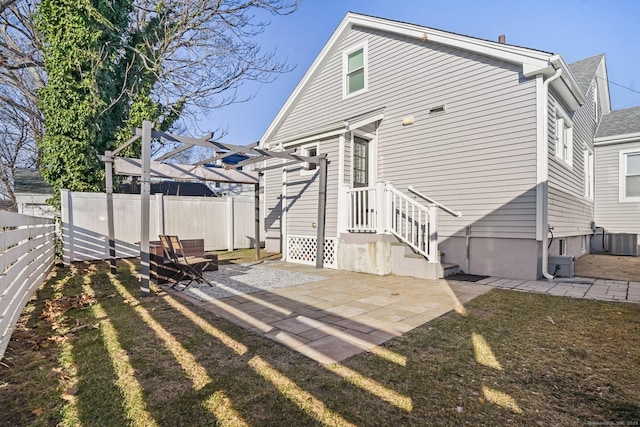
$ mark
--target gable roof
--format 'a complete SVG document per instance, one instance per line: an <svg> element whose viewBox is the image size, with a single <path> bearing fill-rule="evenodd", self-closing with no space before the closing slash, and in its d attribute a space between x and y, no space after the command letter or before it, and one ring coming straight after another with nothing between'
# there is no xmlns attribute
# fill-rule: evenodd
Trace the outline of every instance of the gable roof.
<svg viewBox="0 0 640 427"><path fill-rule="evenodd" d="M14 171L14 193L21 193L53 195L53 188L44 181L38 170L21 168L16 168Z"/></svg>
<svg viewBox="0 0 640 427"><path fill-rule="evenodd" d="M604 57L604 54L599 54L567 65L574 76L575 79L583 93L587 92L592 81L596 74L598 68Z"/></svg>
<svg viewBox="0 0 640 427"><path fill-rule="evenodd" d="M605 143L623 142L630 139L636 140L640 138L640 106L613 111L608 114L603 116L596 134L596 142Z"/></svg>
<svg viewBox="0 0 640 427"><path fill-rule="evenodd" d="M511 63L521 65L523 73L527 78L542 74L546 77L553 75L558 68L566 71L551 84L560 94L572 109L576 109L585 102L584 96L567 65L562 57L551 53L482 39L403 22L350 12L346 15L293 91L270 125L260 139L260 146L264 146L269 140L310 84L342 42L353 27L369 29L398 35L423 41L425 43L437 43L495 58Z"/></svg>

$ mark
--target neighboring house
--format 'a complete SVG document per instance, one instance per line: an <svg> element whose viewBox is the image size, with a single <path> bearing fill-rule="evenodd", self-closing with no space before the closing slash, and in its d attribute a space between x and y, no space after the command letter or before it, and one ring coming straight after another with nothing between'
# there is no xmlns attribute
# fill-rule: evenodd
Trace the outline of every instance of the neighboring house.
<svg viewBox="0 0 640 427"><path fill-rule="evenodd" d="M53 197L53 188L43 180L38 170L30 169L16 168L14 172L14 193L16 200L18 213L33 216L53 218L56 212L54 208L47 204L47 199Z"/></svg>
<svg viewBox="0 0 640 427"><path fill-rule="evenodd" d="M629 233L640 234L640 107L626 109L614 111L603 117L595 139L596 171L596 223L612 233Z"/></svg>
<svg viewBox="0 0 640 427"><path fill-rule="evenodd" d="M342 21L262 137L259 145L272 149L292 150L307 156L326 155L328 160L325 249L325 266L379 274L393 273L423 277L443 277L443 262L458 264L467 273L537 280L552 268L547 267L547 253L577 257L589 251L595 215L594 168L594 139L601 118L611 113L604 54L567 65L561 55L490 41L401 22L350 13ZM265 170L265 206L266 250L282 251L286 260L314 264L318 213L318 172L315 165L289 166L283 162L283 168ZM636 158L624 151L629 169L625 179L636 182ZM625 147L638 151L640 141ZM420 195L440 203L440 209Z"/></svg>

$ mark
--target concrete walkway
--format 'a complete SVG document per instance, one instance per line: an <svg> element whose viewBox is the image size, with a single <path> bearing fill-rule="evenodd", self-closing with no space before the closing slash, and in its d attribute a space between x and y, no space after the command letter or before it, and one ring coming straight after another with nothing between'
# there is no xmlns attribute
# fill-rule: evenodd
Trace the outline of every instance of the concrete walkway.
<svg viewBox="0 0 640 427"><path fill-rule="evenodd" d="M544 293L552 295L599 300L633 302L640 303L640 282L619 281L613 280L585 278L557 279L551 282L545 280L533 281L506 279L494 277L490 277L475 283L492 287L529 292Z"/></svg>
<svg viewBox="0 0 640 427"><path fill-rule="evenodd" d="M396 276L381 276L328 269L319 270L309 266L280 262L265 264L269 267L325 277L321 280L289 287L204 301L191 297L185 293L166 288L171 292L229 321L264 335L321 363L335 363L362 352L380 350L377 346L438 317L454 309L463 310L463 304L480 295L490 291L493 287L474 283L439 280L429 280Z"/></svg>

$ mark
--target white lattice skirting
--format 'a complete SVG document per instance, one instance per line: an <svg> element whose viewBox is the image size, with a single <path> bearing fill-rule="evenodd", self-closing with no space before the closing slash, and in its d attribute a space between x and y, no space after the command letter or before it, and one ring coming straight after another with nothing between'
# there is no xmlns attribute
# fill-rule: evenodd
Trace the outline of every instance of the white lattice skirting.
<svg viewBox="0 0 640 427"><path fill-rule="evenodd" d="M289 262L312 265L315 265L316 261L317 241L316 237L293 235L288 235L287 242L287 255L286 260ZM331 268L338 268L337 259L337 252L338 238L326 238L324 250L324 267Z"/></svg>

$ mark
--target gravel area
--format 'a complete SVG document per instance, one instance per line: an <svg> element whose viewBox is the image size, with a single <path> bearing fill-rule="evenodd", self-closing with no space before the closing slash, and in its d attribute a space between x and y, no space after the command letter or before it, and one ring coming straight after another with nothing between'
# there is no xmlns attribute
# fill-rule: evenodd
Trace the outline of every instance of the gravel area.
<svg viewBox="0 0 640 427"><path fill-rule="evenodd" d="M204 276L214 287L194 282L183 292L202 301L225 298L236 295L249 294L272 289L283 288L323 280L325 277L300 273L273 268L261 265L222 265L218 271L209 271L204 273ZM183 290L184 285L178 285L174 289Z"/></svg>

